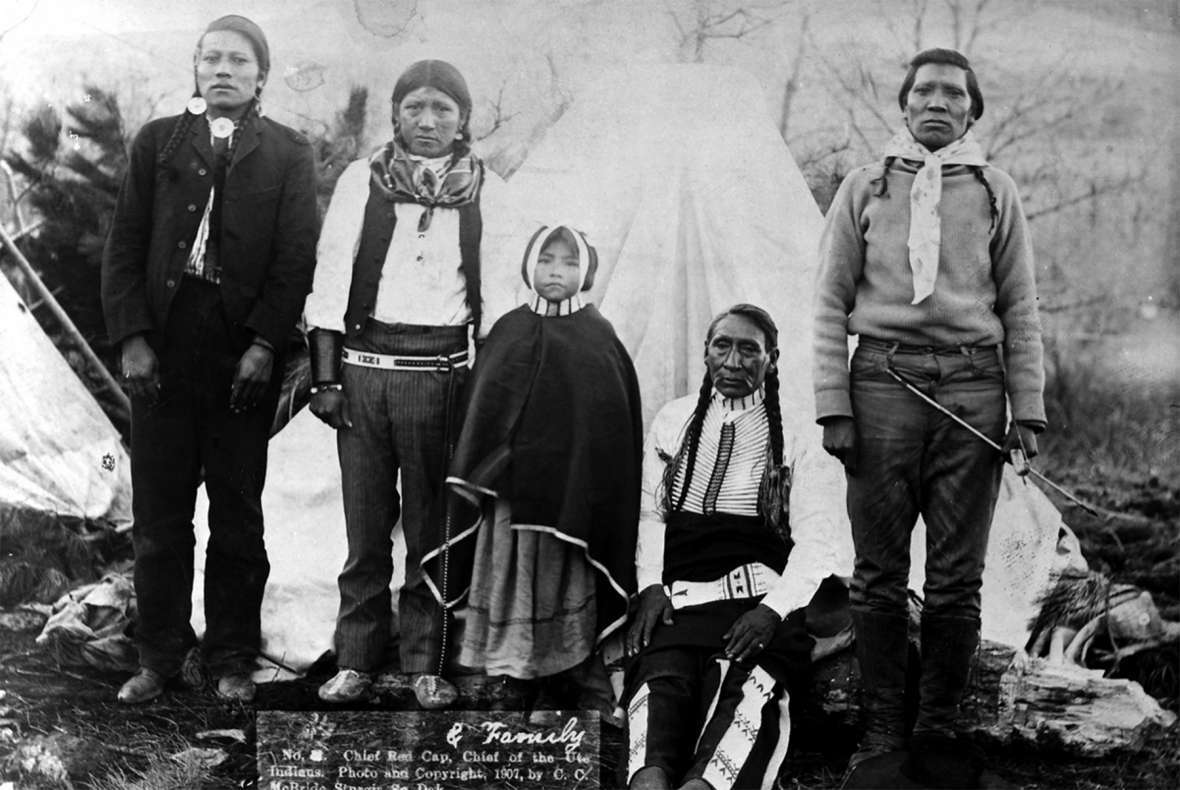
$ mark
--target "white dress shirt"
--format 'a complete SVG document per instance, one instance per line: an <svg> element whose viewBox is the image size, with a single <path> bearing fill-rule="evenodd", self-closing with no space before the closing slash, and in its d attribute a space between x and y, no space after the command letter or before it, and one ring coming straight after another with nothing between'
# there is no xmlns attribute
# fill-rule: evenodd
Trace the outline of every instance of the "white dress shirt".
<svg viewBox="0 0 1180 790"><path fill-rule="evenodd" d="M436 207L429 229L420 233L417 224L426 207L413 203L395 203L396 223L379 284L372 316L382 322L442 326L463 324L470 319L464 276L460 268L459 211L455 208ZM304 308L308 326L343 332L354 261L359 248L365 210L369 196L370 168L368 158L351 162L337 182L320 234L313 288ZM481 244L481 294L484 308L479 335L484 336L503 313L522 302L517 295L522 285L520 263L530 230L507 204L505 183L494 173L486 168L479 198L483 225Z"/></svg>

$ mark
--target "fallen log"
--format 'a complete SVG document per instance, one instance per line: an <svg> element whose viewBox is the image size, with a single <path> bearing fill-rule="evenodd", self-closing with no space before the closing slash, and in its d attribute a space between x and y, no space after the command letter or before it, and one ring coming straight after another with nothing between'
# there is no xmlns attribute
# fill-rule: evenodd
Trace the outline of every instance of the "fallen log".
<svg viewBox="0 0 1180 790"><path fill-rule="evenodd" d="M1003 744L1023 743L1032 746L1045 746L1078 756L1101 757L1117 752L1141 750L1150 738L1175 724L1176 715L1164 709L1133 680L1104 678L1101 671L1054 663L994 642L982 643L962 709L964 723L969 731L987 736ZM817 665L813 690L825 715L835 723L859 729L860 676L855 660L848 650Z"/></svg>
<svg viewBox="0 0 1180 790"><path fill-rule="evenodd" d="M1176 715L1166 710L1135 681L1102 677L1102 672L1030 657L1024 651L986 640L979 649L961 714L967 730L1002 745L1024 745L1072 755L1097 758L1120 752L1135 752L1176 722ZM800 732L814 727L840 739L847 738L848 744L827 743L826 749L853 751L860 728L860 673L852 650L843 650L816 663L811 696L801 707ZM464 706L473 709L528 709L530 700L524 684L478 675L456 677ZM395 700L394 708L414 709L413 693L404 675L382 675L374 688L386 701Z"/></svg>

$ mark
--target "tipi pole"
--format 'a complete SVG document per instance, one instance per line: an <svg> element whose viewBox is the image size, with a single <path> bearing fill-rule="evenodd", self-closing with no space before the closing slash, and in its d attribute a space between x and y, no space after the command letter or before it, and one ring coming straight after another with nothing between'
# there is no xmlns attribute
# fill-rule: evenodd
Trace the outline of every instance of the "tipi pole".
<svg viewBox="0 0 1180 790"><path fill-rule="evenodd" d="M12 254L18 265L26 275L30 283L40 299L49 307L54 316L83 355L88 365L97 372L104 386L111 394L121 409L130 413L130 403L128 397L93 350L49 289L44 284L28 260L18 248L6 230L0 225L0 240L5 248Z"/></svg>

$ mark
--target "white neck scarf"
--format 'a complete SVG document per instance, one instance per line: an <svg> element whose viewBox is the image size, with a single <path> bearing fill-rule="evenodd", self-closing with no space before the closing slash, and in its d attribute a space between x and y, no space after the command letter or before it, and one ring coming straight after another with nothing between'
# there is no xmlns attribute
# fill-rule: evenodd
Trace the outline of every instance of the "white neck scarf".
<svg viewBox="0 0 1180 790"><path fill-rule="evenodd" d="M914 296L911 304L918 304L933 292L939 264L941 237L939 208L942 190L942 167L952 165L986 166L987 162L981 147L970 131L957 140L933 152L914 139L907 128L897 133L885 147L884 155L922 163L915 175L910 195L910 224L908 240L909 260L913 278Z"/></svg>

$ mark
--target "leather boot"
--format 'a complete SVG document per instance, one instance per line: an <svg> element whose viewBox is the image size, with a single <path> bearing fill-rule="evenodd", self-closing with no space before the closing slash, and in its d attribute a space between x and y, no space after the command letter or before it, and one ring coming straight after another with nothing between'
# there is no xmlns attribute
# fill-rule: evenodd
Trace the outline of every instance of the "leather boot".
<svg viewBox="0 0 1180 790"><path fill-rule="evenodd" d="M901 750L905 745L905 696L908 653L908 618L904 615L891 615L853 610L852 615L855 632L855 648L862 679L862 707L865 723L865 732L858 751L849 762L853 766L858 758Z"/></svg>
<svg viewBox="0 0 1180 790"><path fill-rule="evenodd" d="M951 788L978 788L983 768L983 753L967 739L956 734L959 705L966 690L973 658L979 642L979 623L975 619L923 615L921 627L921 675L918 717L911 742L911 754L905 772L914 779L928 786Z"/></svg>
<svg viewBox="0 0 1180 790"><path fill-rule="evenodd" d="M918 718L914 729L915 733L934 733L951 737L955 734L959 706L966 688L974 655L979 643L979 623L976 619L932 616L924 614L921 623L921 674Z"/></svg>
<svg viewBox="0 0 1180 790"><path fill-rule="evenodd" d="M628 786L628 790L672 790L670 782L667 775L663 769L657 766L648 766L637 771Z"/></svg>

